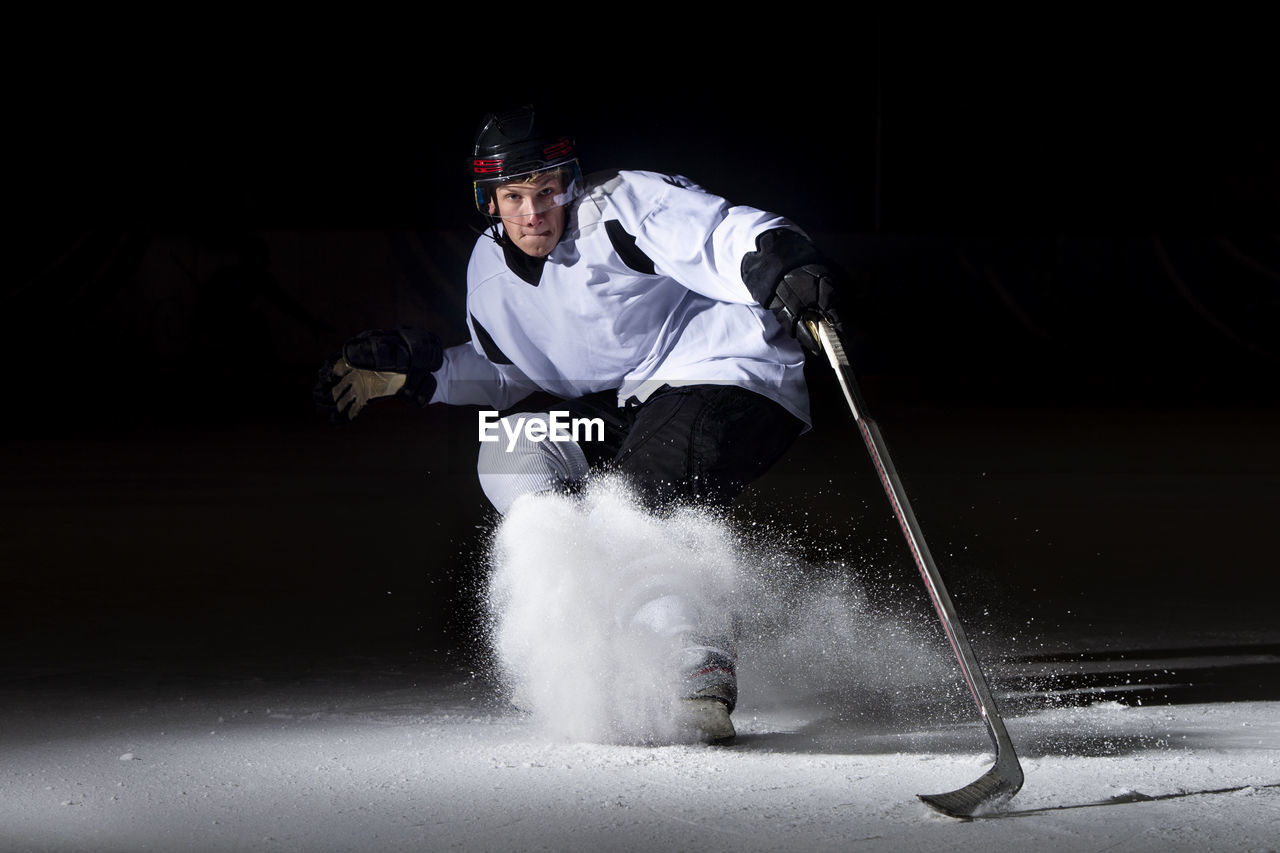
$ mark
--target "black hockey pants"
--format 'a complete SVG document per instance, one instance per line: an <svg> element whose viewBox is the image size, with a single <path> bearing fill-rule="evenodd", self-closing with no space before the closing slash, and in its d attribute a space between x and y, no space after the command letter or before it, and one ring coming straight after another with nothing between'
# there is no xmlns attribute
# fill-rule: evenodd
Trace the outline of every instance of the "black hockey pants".
<svg viewBox="0 0 1280 853"><path fill-rule="evenodd" d="M576 417L601 418L606 426L604 440L581 443L592 471L613 471L623 475L651 509L662 509L686 502L725 508L751 483L762 475L783 455L803 429L803 423L772 400L736 386L698 385L677 387L664 386L642 403L618 408L614 392L595 393L560 405Z"/></svg>

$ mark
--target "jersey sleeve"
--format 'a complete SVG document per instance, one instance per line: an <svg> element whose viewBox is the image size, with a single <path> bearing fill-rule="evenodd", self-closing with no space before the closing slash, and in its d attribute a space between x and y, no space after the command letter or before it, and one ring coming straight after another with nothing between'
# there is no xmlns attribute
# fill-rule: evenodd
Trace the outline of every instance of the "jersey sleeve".
<svg viewBox="0 0 1280 853"><path fill-rule="evenodd" d="M803 234L801 229L785 217L749 206L735 205L682 177L642 173L630 198L632 208L637 245L654 263L655 271L668 276L701 295L721 301L745 304L757 304L742 277L742 261L747 254L756 251L756 238L765 231L787 229Z"/></svg>
<svg viewBox="0 0 1280 853"><path fill-rule="evenodd" d="M444 349L442 366L433 374L437 382L436 390L430 402L457 405L486 405L498 410L505 409L537 390L537 386L513 365L497 365L487 359L472 342Z"/></svg>

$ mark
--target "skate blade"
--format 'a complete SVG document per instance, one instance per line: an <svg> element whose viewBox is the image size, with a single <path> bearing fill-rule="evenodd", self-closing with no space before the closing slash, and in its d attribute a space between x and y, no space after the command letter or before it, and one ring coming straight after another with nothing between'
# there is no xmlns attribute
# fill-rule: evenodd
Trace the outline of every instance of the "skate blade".
<svg viewBox="0 0 1280 853"><path fill-rule="evenodd" d="M736 738L736 731L732 723L728 709L724 702L714 699L683 699L682 722L687 733L695 740L709 744L724 744Z"/></svg>

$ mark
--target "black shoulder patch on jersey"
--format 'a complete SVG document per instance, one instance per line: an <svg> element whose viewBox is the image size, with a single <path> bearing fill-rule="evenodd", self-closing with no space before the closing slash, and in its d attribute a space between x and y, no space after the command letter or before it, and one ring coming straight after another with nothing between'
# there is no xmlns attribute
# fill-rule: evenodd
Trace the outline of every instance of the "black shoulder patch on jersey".
<svg viewBox="0 0 1280 853"><path fill-rule="evenodd" d="M621 259L628 267L637 272L648 275L654 275L656 271L652 261L636 244L636 238L624 230L619 221L615 220L608 220L605 224L607 234L611 243Z"/></svg>
<svg viewBox="0 0 1280 853"><path fill-rule="evenodd" d="M472 314L470 318L482 349L489 361L495 364L509 365L514 364L500 349L486 330Z"/></svg>
<svg viewBox="0 0 1280 853"><path fill-rule="evenodd" d="M500 241L507 266L522 280L535 287L540 283L540 278L546 261L545 257L533 257L523 252L517 248L504 236Z"/></svg>

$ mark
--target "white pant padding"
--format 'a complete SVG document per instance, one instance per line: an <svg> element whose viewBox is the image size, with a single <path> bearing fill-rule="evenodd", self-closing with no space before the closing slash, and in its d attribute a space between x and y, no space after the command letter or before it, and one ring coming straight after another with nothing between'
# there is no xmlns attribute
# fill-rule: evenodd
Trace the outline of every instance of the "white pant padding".
<svg viewBox="0 0 1280 853"><path fill-rule="evenodd" d="M581 447L573 441L531 440L526 436L525 422L538 419L548 426L544 433L549 435L549 418L543 413L523 413L503 418L498 433L499 441L481 443L477 465L479 482L486 496L499 513L505 514L516 498L524 494L553 491L584 480L589 472L589 466ZM508 442L508 435L517 436L512 444Z"/></svg>
<svg viewBox="0 0 1280 853"><path fill-rule="evenodd" d="M687 635L693 633L698 620L693 607L687 599L678 595L665 595L645 603L635 611L630 621L632 627L643 627L661 636L668 637Z"/></svg>

